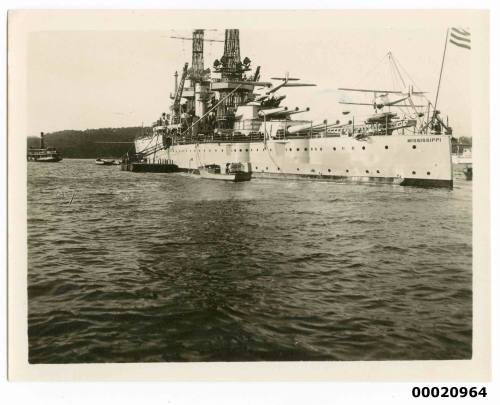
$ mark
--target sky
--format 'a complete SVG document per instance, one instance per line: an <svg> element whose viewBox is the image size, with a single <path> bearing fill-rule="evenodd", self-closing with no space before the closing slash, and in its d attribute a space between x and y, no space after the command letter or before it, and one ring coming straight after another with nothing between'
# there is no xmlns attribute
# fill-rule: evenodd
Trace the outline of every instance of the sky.
<svg viewBox="0 0 500 405"><path fill-rule="evenodd" d="M163 112L168 110L174 85L173 75L176 70L180 71L184 62L191 62L191 41L169 38L173 36L191 36L192 28L171 30L166 27L164 31L55 31L35 32L29 33L27 50L28 136L60 130L149 125ZM429 29L395 28L384 25L374 28L304 30L300 29L274 30L240 30L241 57L250 57L254 68L261 64L261 81L288 73L306 83L316 83L317 87L289 88L278 94L288 94L282 104L290 107L310 107L310 112L300 115L300 119L329 120L342 119L342 112L348 110L359 118L373 111L368 107L353 107L338 104L339 99L345 99L337 89L341 87L359 87L364 88L395 87L385 55L390 51L415 83L415 89L427 91L427 97L434 103L445 41L446 27ZM438 107L444 117L448 116L456 136L471 136L470 92L471 88L470 51L448 44L439 96ZM211 67L213 60L222 56L223 43L205 43L205 67ZM224 31L206 31L206 38L224 39Z"/></svg>

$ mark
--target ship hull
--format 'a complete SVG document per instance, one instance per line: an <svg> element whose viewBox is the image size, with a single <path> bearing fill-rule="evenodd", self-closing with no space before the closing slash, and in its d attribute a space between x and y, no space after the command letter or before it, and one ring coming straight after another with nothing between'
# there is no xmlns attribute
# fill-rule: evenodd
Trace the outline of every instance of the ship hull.
<svg viewBox="0 0 500 405"><path fill-rule="evenodd" d="M222 166L229 162L252 163L252 178L291 179L362 183L391 184L404 186L453 188L451 154L451 137L446 135L391 135L389 136L371 136L363 140L345 136L333 137L304 138L283 140L272 140L265 142L207 142L196 144L178 144L159 151L155 155L155 160L170 160L181 170L189 171L206 164L217 164ZM136 150L140 151L150 144L150 138L136 139Z"/></svg>
<svg viewBox="0 0 500 405"><path fill-rule="evenodd" d="M225 181L236 182L251 181L251 173L244 172L230 173L232 174L211 173L201 169L199 170L201 178L205 179L214 180Z"/></svg>
<svg viewBox="0 0 500 405"><path fill-rule="evenodd" d="M28 161L34 162L47 163L56 163L61 161L63 159L60 157L41 157L39 158L28 158Z"/></svg>

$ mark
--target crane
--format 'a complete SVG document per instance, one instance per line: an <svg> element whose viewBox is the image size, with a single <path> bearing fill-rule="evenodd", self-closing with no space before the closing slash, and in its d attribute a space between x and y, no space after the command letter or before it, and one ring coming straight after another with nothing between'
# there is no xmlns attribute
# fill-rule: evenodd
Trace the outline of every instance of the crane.
<svg viewBox="0 0 500 405"><path fill-rule="evenodd" d="M170 36L170 38L175 39L189 40L192 41L193 39L194 38L186 37L174 36ZM204 42L224 42L224 40L210 39L204 39Z"/></svg>
<svg viewBox="0 0 500 405"><path fill-rule="evenodd" d="M188 63L185 63L182 73L181 77L180 82L176 90L173 103L172 108L171 124L175 124L179 122L180 116L180 104L182 96L185 80L187 76L188 70Z"/></svg>

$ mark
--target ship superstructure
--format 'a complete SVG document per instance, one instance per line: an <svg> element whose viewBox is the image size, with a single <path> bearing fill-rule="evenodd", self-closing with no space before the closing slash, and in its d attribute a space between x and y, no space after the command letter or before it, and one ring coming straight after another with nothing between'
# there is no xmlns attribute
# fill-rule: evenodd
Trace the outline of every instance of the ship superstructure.
<svg viewBox="0 0 500 405"><path fill-rule="evenodd" d="M224 165L237 162L251 168L253 177L313 179L347 182L371 182L421 186L452 187L451 144L451 128L441 119L438 111L432 109L431 102L421 105L413 100L422 97L424 93L415 91L412 86L399 90L340 88L339 91L371 96L370 102L351 101L344 104L366 105L374 110L371 114L358 122L355 117L332 121L315 121L296 119L309 108L289 108L281 104L286 97L277 93L288 87L313 86L287 74L282 77L272 77L270 81L260 81L260 65L253 71L250 59L240 57L239 29L227 29L225 33L223 56L214 61L212 69L205 69L203 55L204 30L194 30L192 38L193 47L191 68L186 62L179 77L176 71L172 104L168 113L163 113L158 121L153 124L151 133L136 140L136 150L140 158L149 162L164 161L177 165L181 170L192 171L207 165Z"/></svg>

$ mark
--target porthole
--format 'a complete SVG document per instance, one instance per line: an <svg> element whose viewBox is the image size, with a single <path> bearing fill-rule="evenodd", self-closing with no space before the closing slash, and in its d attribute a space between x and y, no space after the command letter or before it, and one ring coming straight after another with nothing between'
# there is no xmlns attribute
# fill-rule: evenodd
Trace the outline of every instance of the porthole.
<svg viewBox="0 0 500 405"><path fill-rule="evenodd" d="M268 167L266 167L265 170L268 170Z"/></svg>
<svg viewBox="0 0 500 405"><path fill-rule="evenodd" d="M362 150L365 150L365 146L364 147L363 145Z"/></svg>
<svg viewBox="0 0 500 405"><path fill-rule="evenodd" d="M414 171L412 171L412 174L415 175L417 173Z"/></svg>
<svg viewBox="0 0 500 405"><path fill-rule="evenodd" d="M389 148L386 144L385 147L386 150L389 149Z"/></svg>
<svg viewBox="0 0 500 405"><path fill-rule="evenodd" d="M234 149L234 153L235 152L238 150Z"/></svg>
<svg viewBox="0 0 500 405"><path fill-rule="evenodd" d="M320 148L320 151L322 151L322 148Z"/></svg>
<svg viewBox="0 0 500 405"><path fill-rule="evenodd" d="M245 149L246 152L248 152L248 149Z"/></svg>
<svg viewBox="0 0 500 405"><path fill-rule="evenodd" d="M289 150L291 153L292 149L292 148L290 148Z"/></svg>
<svg viewBox="0 0 500 405"><path fill-rule="evenodd" d="M353 151L355 149L353 145L352 148Z"/></svg>
<svg viewBox="0 0 500 405"><path fill-rule="evenodd" d="M333 150L336 151L336 147L333 147Z"/></svg>
<svg viewBox="0 0 500 405"><path fill-rule="evenodd" d="M342 151L343 150L346 148L342 147Z"/></svg>
<svg viewBox="0 0 500 405"><path fill-rule="evenodd" d="M301 169L297 168L297 172L298 171Z"/></svg>
<svg viewBox="0 0 500 405"><path fill-rule="evenodd" d="M256 167L256 171L258 169L257 165Z"/></svg>
<svg viewBox="0 0 500 405"><path fill-rule="evenodd" d="M328 169L328 172L331 172L331 169Z"/></svg>
<svg viewBox="0 0 500 405"><path fill-rule="evenodd" d="M432 174L428 171L427 174L428 175Z"/></svg>
<svg viewBox="0 0 500 405"><path fill-rule="evenodd" d="M378 170L376 170L376 173L380 173L380 171Z"/></svg>
<svg viewBox="0 0 500 405"><path fill-rule="evenodd" d="M260 149L256 149L257 153L259 150Z"/></svg>
<svg viewBox="0 0 500 405"><path fill-rule="evenodd" d="M281 168L277 167L277 170L280 171L280 169Z"/></svg>
<svg viewBox="0 0 500 405"><path fill-rule="evenodd" d="M311 169L311 173L312 171L314 174L315 170L316 169Z"/></svg>
<svg viewBox="0 0 500 405"><path fill-rule="evenodd" d="M307 151L307 148L304 148L304 151Z"/></svg>
<svg viewBox="0 0 500 405"><path fill-rule="evenodd" d="M413 144L412 149L416 149L416 145L414 145Z"/></svg>
<svg viewBox="0 0 500 405"><path fill-rule="evenodd" d="M300 151L300 148L295 149L298 151Z"/></svg>
<svg viewBox="0 0 500 405"><path fill-rule="evenodd" d="M273 149L269 149L270 153L272 150Z"/></svg>
<svg viewBox="0 0 500 405"><path fill-rule="evenodd" d="M349 173L349 171L350 170L346 169L346 173Z"/></svg>
<svg viewBox="0 0 500 405"><path fill-rule="evenodd" d="M369 172L369 170L364 171L368 174Z"/></svg>

